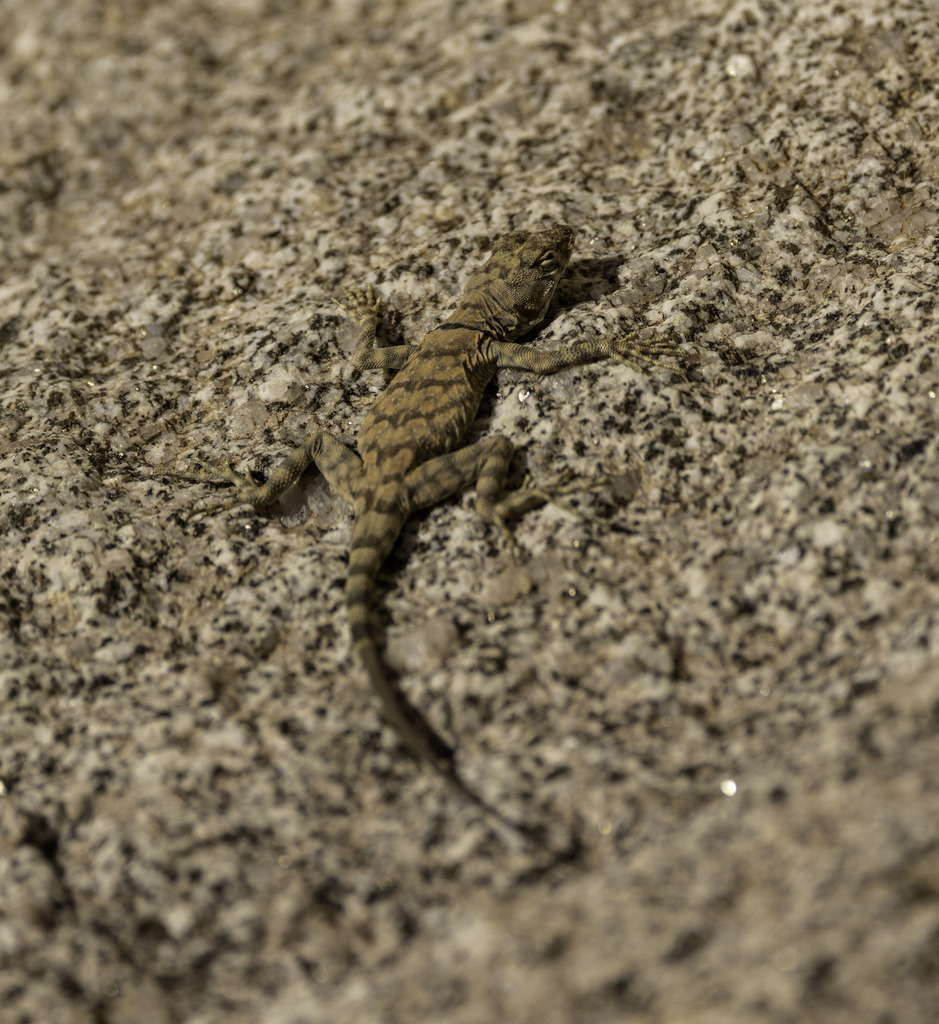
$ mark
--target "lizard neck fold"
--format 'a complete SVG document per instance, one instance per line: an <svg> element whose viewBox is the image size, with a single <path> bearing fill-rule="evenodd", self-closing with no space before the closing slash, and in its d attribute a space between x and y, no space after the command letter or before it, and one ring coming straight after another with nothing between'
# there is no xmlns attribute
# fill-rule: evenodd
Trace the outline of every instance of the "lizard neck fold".
<svg viewBox="0 0 939 1024"><path fill-rule="evenodd" d="M491 306L486 302L484 296L479 296L479 301L472 302L467 300L473 297L462 295L458 308L435 329L451 330L462 329L474 334L484 335L490 337L501 337L499 320Z"/></svg>
<svg viewBox="0 0 939 1024"><path fill-rule="evenodd" d="M458 322L499 341L511 342L528 333L544 318L548 307L548 298L540 303L527 304L521 301L506 283L499 281L485 288L468 288L461 297L459 307L446 322Z"/></svg>

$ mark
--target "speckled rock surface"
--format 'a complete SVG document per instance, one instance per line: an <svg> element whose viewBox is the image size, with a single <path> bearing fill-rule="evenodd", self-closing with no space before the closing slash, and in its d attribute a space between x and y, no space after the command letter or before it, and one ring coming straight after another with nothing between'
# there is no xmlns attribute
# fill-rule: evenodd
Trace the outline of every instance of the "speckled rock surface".
<svg viewBox="0 0 939 1024"><path fill-rule="evenodd" d="M932 1022L939 997L939 335L935 305L939 219L939 14L928 0L772 0L381 2L29 3L0 7L0 487L0 1002L4 1024L589 1023ZM579 233L560 313L537 340L546 347L632 327L678 340L694 365L686 379L600 364L541 380L503 374L480 422L517 443L516 476L610 478L610 487L578 502L595 520L550 506L519 523L522 566L474 518L471 494L414 518L379 581L388 660L407 673L408 691L459 750L463 772L492 802L547 826L544 851L511 842L400 753L350 657L341 598L349 514L312 474L270 519L239 510L190 517L219 492L166 480L159 465L233 458L262 471L318 424L349 441L383 380L349 372L350 329L331 300L343 285L373 283L388 303L383 336L418 337L439 319L498 233L561 220Z"/></svg>

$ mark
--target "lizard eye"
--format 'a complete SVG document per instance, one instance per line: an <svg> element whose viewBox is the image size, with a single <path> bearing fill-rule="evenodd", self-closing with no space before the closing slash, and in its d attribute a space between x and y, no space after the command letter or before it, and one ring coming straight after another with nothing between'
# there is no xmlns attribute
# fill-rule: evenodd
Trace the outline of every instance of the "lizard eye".
<svg viewBox="0 0 939 1024"><path fill-rule="evenodd" d="M537 262L539 267L546 270L552 269L558 264L557 252L550 250L540 256Z"/></svg>

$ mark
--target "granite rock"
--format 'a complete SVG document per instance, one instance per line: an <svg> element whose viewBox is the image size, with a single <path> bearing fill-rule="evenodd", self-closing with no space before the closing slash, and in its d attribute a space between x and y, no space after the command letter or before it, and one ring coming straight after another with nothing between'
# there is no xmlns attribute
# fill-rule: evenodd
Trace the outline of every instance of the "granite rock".
<svg viewBox="0 0 939 1024"><path fill-rule="evenodd" d="M926 1024L939 1001L939 346L935 306L939 220L939 14L927 0L676 0L672 3L477 0L234 0L198 4L35 0L0 12L0 484L0 996L3 1024L274 1024L556 1022ZM546 850L511 842L400 753L349 653L342 596L349 513L312 474L274 516L212 511L213 490L160 475L197 457L265 470L317 425L349 441L383 381L350 372L351 330L332 300L344 285L373 284L386 300L383 336L418 338L452 308L460 286L500 232L563 221L579 233L559 312L536 342L547 346L632 329L682 346L688 378L596 364L544 379L502 374L480 423L517 444L516 474L611 482L519 523L522 565L476 520L469 495L414 517L380 580L380 622L410 694L458 749L462 771L493 803L545 825Z"/></svg>

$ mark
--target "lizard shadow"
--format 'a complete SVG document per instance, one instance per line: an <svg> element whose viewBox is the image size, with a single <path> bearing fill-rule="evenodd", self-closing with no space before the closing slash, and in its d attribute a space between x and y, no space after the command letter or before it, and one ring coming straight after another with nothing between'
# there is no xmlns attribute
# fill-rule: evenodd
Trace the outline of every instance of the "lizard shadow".
<svg viewBox="0 0 939 1024"><path fill-rule="evenodd" d="M536 330L541 330L559 314L583 302L596 300L615 292L623 286L617 279L616 273L619 267L628 262L625 255L573 259L559 285L556 305L548 316Z"/></svg>

